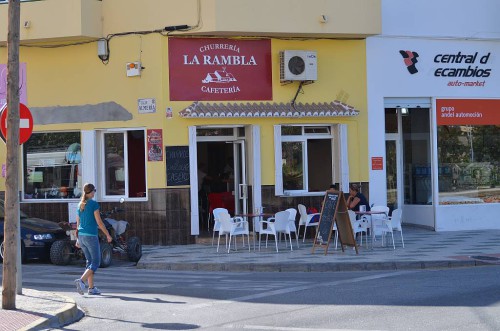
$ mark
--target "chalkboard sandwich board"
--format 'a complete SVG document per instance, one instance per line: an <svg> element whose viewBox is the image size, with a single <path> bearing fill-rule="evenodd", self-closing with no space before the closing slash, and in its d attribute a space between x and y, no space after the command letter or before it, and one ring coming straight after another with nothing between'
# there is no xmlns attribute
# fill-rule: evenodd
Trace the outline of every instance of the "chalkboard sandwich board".
<svg viewBox="0 0 500 331"><path fill-rule="evenodd" d="M167 181L167 186L181 186L190 184L190 178L189 155L189 146L166 146L165 149L166 169Z"/></svg>
<svg viewBox="0 0 500 331"><path fill-rule="evenodd" d="M347 210L347 205L342 191L328 190L325 194L321 211L319 222L314 240L312 252L313 254L317 246L324 248L326 256L332 235L334 222L336 222L338 234L338 238L341 244L342 249L344 252L344 245L354 247L358 255L358 250Z"/></svg>

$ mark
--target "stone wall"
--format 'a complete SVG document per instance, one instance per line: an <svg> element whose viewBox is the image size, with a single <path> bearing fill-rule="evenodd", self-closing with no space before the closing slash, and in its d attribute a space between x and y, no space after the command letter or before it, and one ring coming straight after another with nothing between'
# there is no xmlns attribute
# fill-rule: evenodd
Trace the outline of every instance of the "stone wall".
<svg viewBox="0 0 500 331"><path fill-rule="evenodd" d="M113 215L113 218L125 220L129 222L128 236L138 236L141 240L143 244L152 245L168 245L191 244L195 242L195 237L190 235L191 228L190 221L190 209L189 189L158 189L148 190L149 197L148 201L140 202L127 201L122 204L118 203L100 202L101 211L108 211L115 207L126 210ZM21 210L33 217L38 217L57 222L63 222L68 221L68 203L50 202L52 203L20 203Z"/></svg>

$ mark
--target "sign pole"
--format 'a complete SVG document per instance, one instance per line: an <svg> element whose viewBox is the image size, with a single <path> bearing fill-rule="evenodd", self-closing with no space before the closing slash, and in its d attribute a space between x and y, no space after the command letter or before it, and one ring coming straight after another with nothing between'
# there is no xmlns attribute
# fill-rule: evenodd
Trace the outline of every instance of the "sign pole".
<svg viewBox="0 0 500 331"><path fill-rule="evenodd" d="M7 71L7 105L11 110L7 120L9 128L8 134L5 134L7 151L6 160L5 202L4 241L4 255L2 284L3 288L2 295L2 308L8 310L12 310L16 309L16 297L17 279L16 272L18 274L16 258L19 243L19 146L19 51L20 29L20 0L10 0L8 6L8 22L7 51L8 56ZM3 125L7 126L7 121Z"/></svg>
<svg viewBox="0 0 500 331"><path fill-rule="evenodd" d="M19 128L17 138L20 145L27 141L32 134L33 126L33 120L32 115L28 108L24 104L20 103L19 106L19 112L18 116ZM20 215L19 196L17 196L17 226L18 240L16 264L16 293L20 295L22 294L22 249L20 228ZM0 112L0 136L5 143L9 146L6 139L7 135L7 124L10 119L7 106L4 106ZM17 183L16 195L20 192L19 183ZM18 160L19 147L16 147L16 154Z"/></svg>

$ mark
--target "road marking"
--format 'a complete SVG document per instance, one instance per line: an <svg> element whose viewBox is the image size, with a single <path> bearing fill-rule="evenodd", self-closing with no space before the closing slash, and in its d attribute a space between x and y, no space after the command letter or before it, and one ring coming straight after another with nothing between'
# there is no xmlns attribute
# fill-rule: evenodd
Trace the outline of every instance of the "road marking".
<svg viewBox="0 0 500 331"><path fill-rule="evenodd" d="M360 329L334 329L312 328L305 328L283 327L262 326L258 325L241 325L229 324L223 326L224 328L233 329L243 329L262 330L266 330L289 331L312 331L310 330L319 331L363 331ZM381 331L379 330L369 330L372 331ZM366 331L368 330L364 329L362 330Z"/></svg>
<svg viewBox="0 0 500 331"><path fill-rule="evenodd" d="M399 271L385 274L380 274L349 279L322 283L315 283L307 285L297 286L289 288L285 288L272 291L268 291L260 293L239 297L223 300L215 300L204 303L192 305L183 306L183 309L199 309L225 304L231 304L235 302L240 302L249 301L262 298L307 290L320 287L329 286L335 286L343 284L355 283L378 279L386 278L405 274L419 272L414 270Z"/></svg>

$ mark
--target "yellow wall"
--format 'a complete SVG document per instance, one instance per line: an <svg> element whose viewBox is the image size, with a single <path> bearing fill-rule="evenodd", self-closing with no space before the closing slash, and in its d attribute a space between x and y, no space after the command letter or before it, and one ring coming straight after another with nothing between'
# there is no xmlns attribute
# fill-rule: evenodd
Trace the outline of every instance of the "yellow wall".
<svg viewBox="0 0 500 331"><path fill-rule="evenodd" d="M170 120L172 124L179 123L168 128L165 134L169 145L175 145L174 141L181 139L180 144L188 144L188 138L184 128L190 125L198 125L237 124L256 124L261 125L262 170L262 185L274 185L274 148L273 125L291 123L339 123L348 125L350 178L354 181L368 181L368 175L367 118L365 41L318 40L300 41L279 40L275 39L272 42L273 84L273 101L286 103L292 100L298 87L298 82L282 86L279 79L279 51L288 49L297 50L318 50L318 81L312 84L303 86L304 94L300 94L295 102L328 102L339 99L361 111L358 117L312 118L301 119L289 118L241 119L184 119ZM190 104L185 102L172 102L175 114ZM168 84L168 75L165 79Z"/></svg>
<svg viewBox="0 0 500 331"><path fill-rule="evenodd" d="M102 13L101 6L103 2L95 0L46 0L42 1L21 2L20 19L21 26L20 33L20 37L22 41L61 40L86 37L97 38L102 37ZM0 5L0 42L6 41L7 37L8 16L7 3ZM24 27L24 22L29 22L29 28Z"/></svg>
<svg viewBox="0 0 500 331"><path fill-rule="evenodd" d="M102 38L112 34L130 31L147 31L160 29L166 26L185 25L198 27L187 34L246 36L305 36L351 38L363 38L381 33L381 0L210 0L77 0L44 0L21 2L21 27L25 21L31 21L31 28L21 28L21 41L28 42L59 41L98 38ZM7 4L0 4L0 43L5 42L7 37ZM327 22L321 23L319 19L320 15L327 15ZM198 4L201 4L200 17L198 13ZM201 20L197 26L199 16Z"/></svg>
<svg viewBox="0 0 500 331"><path fill-rule="evenodd" d="M275 35L279 33L288 34L315 34L319 32L327 34L367 36L375 32L380 34L380 1L352 0L347 1L343 0L275 0L271 1L267 0L212 0L216 6L217 31L253 31L261 33L271 32ZM321 23L319 19L320 15L325 15L327 19L326 23Z"/></svg>
<svg viewBox="0 0 500 331"><path fill-rule="evenodd" d="M28 107L39 107L94 104L103 102L114 101L129 111L134 116L132 121L35 125L35 131L72 130L84 130L115 127L119 128L140 127L163 130L164 145L188 145L187 127L193 125L226 124L261 124L262 158L262 184L267 185L274 184L273 124L296 123L343 123L348 124L350 180L366 182L368 178L365 49L365 40L309 40L305 41L272 40L273 88L273 102L290 102L296 93L298 82L281 87L279 80L279 51L287 49L317 50L318 54L318 81L313 84L303 86L304 94L299 94L296 102L330 102L338 98L361 111L359 116L346 118L288 119L284 118L248 119L182 119L177 114L192 102L170 102L168 86L168 39L155 33L142 36L134 35L113 38L110 42L110 61L106 66L97 58L96 43L54 49L32 48L21 47L20 60L27 63ZM147 162L148 188L165 188L166 178L164 162ZM140 98L156 98L157 112L153 114L138 114L136 101ZM141 77L126 77L126 63L140 60L145 68ZM0 63L7 63L6 48L0 48ZM174 118L166 120L165 107L173 107ZM0 163L5 163L5 145L0 143ZM4 190L4 181L0 181L0 190Z"/></svg>
<svg viewBox="0 0 500 331"><path fill-rule="evenodd" d="M166 38L156 35L134 36L113 39L110 46L112 59L108 65L104 65L97 56L95 43L91 44L53 49L29 48L22 47L20 51L20 61L27 63L27 90L28 107L39 107L95 104L111 101L115 101L133 114L133 121L76 123L43 125L35 125L34 131L86 130L103 128L130 127L163 128L163 121L165 114L164 92L166 88L162 83L162 77L166 74L162 68L162 44L166 43ZM158 178L165 178L164 164L160 162L148 162L148 182L151 188L164 187L165 180L159 181ZM159 111L155 114L138 114L136 101L140 98L156 98ZM126 63L139 60L139 56L146 67L141 77L126 77ZM0 145L0 163L5 163L5 144ZM0 63L6 63L7 59L5 48L0 48ZM0 181L0 190L4 190L4 181ZM141 44L144 51L141 54Z"/></svg>

